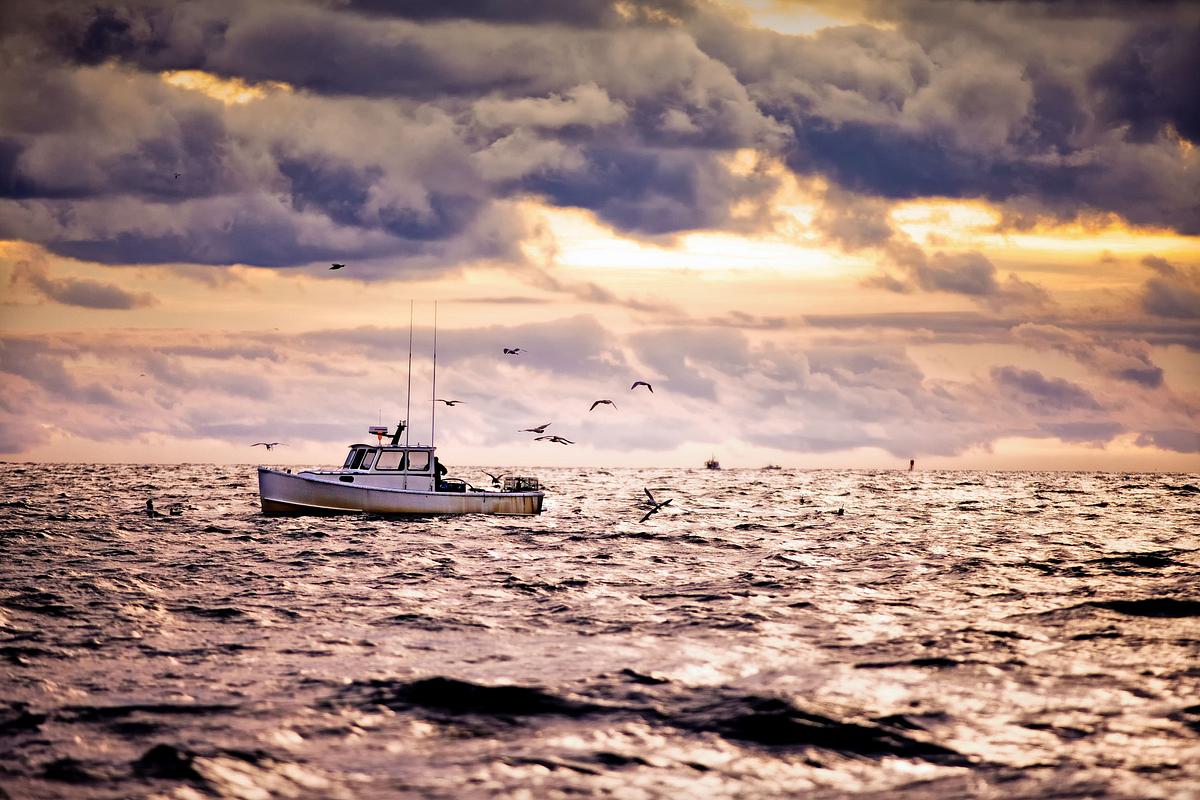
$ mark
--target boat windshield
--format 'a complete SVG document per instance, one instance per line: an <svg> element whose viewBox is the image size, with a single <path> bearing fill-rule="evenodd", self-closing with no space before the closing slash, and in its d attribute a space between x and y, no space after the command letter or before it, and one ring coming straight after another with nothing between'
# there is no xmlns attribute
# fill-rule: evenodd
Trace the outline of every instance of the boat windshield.
<svg viewBox="0 0 1200 800"><path fill-rule="evenodd" d="M375 457L376 450L372 448L355 448L351 450L343 467L349 469L370 469Z"/></svg>
<svg viewBox="0 0 1200 800"><path fill-rule="evenodd" d="M408 468L409 471L422 472L429 470L430 454L428 451L415 451L409 451Z"/></svg>

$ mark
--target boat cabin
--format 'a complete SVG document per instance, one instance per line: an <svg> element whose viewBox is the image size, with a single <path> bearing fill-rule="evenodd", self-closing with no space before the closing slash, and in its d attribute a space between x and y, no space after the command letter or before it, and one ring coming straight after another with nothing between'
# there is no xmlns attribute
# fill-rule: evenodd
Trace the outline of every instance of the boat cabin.
<svg viewBox="0 0 1200 800"><path fill-rule="evenodd" d="M433 447L419 446L397 447L363 444L352 444L342 468L348 470L363 470L392 473L397 472L404 472L426 474L430 473L434 462Z"/></svg>
<svg viewBox="0 0 1200 800"><path fill-rule="evenodd" d="M431 446L414 445L413 446L357 443L350 445L348 454L341 468L335 471L339 481L370 487L391 488L402 488L421 491L433 491L436 484L435 472L439 464L434 454L435 448Z"/></svg>

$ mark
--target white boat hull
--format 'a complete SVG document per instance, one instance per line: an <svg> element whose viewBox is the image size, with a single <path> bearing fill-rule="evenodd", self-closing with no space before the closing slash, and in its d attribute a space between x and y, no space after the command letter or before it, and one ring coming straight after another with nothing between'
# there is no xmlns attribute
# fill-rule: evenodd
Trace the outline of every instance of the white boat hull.
<svg viewBox="0 0 1200 800"><path fill-rule="evenodd" d="M292 516L326 514L367 513L391 515L487 514L498 515L537 515L542 511L543 492L444 492L386 488L341 482L336 475L307 473L292 473L261 467L257 470L263 514Z"/></svg>

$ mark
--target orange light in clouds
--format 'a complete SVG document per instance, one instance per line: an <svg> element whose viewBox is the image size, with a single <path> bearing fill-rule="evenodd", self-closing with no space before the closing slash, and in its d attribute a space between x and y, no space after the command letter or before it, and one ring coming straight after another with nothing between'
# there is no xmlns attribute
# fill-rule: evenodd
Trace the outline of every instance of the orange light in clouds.
<svg viewBox="0 0 1200 800"><path fill-rule="evenodd" d="M294 88L284 82L270 81L251 84L239 78L222 78L207 72L196 70L177 70L160 73L161 80L174 87L200 92L227 105L240 105L261 99L274 92L292 92Z"/></svg>
<svg viewBox="0 0 1200 800"><path fill-rule="evenodd" d="M1092 223L1074 222L1065 224L1043 223L1026 230L999 230L1002 215L995 207L983 201L939 199L927 199L900 203L892 208L889 217L894 226L917 242L942 247L967 247L986 251L990 248L1039 252L1057 252L1065 254L1095 255L1103 251L1126 256L1156 253L1195 258L1200 256L1200 237L1190 237L1163 230L1130 227L1114 218Z"/></svg>

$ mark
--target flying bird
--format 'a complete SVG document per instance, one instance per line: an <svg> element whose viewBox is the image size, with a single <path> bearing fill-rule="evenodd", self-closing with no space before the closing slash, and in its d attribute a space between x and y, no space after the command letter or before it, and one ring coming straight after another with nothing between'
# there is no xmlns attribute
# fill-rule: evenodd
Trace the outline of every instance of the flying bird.
<svg viewBox="0 0 1200 800"><path fill-rule="evenodd" d="M574 444L574 442L563 437L555 435L543 436L535 437L535 441L546 440L561 444L569 445Z"/></svg>
<svg viewBox="0 0 1200 800"><path fill-rule="evenodd" d="M448 400L437 398L434 402L441 402L451 407L456 406L454 405L465 403L465 401L457 400Z"/></svg>
<svg viewBox="0 0 1200 800"><path fill-rule="evenodd" d="M343 268L347 265L336 263L332 263L329 269L332 270L338 270Z"/></svg>
<svg viewBox="0 0 1200 800"><path fill-rule="evenodd" d="M519 347L514 348L502 348L504 354L509 355L518 355L523 352L528 352Z"/></svg>
<svg viewBox="0 0 1200 800"><path fill-rule="evenodd" d="M606 399L601 399L593 402L593 403L589 409L589 411L594 410L595 406L603 404L612 405L614 409L618 409L616 405L612 400Z"/></svg>
<svg viewBox="0 0 1200 800"><path fill-rule="evenodd" d="M507 473L493 474L484 470L484 474L488 475L492 482L492 486L500 486L500 479L504 477Z"/></svg>
<svg viewBox="0 0 1200 800"><path fill-rule="evenodd" d="M645 386L653 394L653 389L650 383L644 381L636 381L631 385L630 390L634 390L638 386Z"/></svg>
<svg viewBox="0 0 1200 800"><path fill-rule="evenodd" d="M546 428L553 424L549 422L538 426L522 430L518 432L532 432L540 434L544 433Z"/></svg>
<svg viewBox="0 0 1200 800"><path fill-rule="evenodd" d="M283 445L286 446L286 443L276 442L266 443L268 442L260 442L250 445L253 446L263 446L269 451L273 450L277 446Z"/></svg>
<svg viewBox="0 0 1200 800"><path fill-rule="evenodd" d="M662 502L661 503L655 500L648 488L644 488L644 491L648 498L651 505L650 510L644 515L640 521L643 522L647 521L650 517L671 503L673 499L668 499Z"/></svg>

